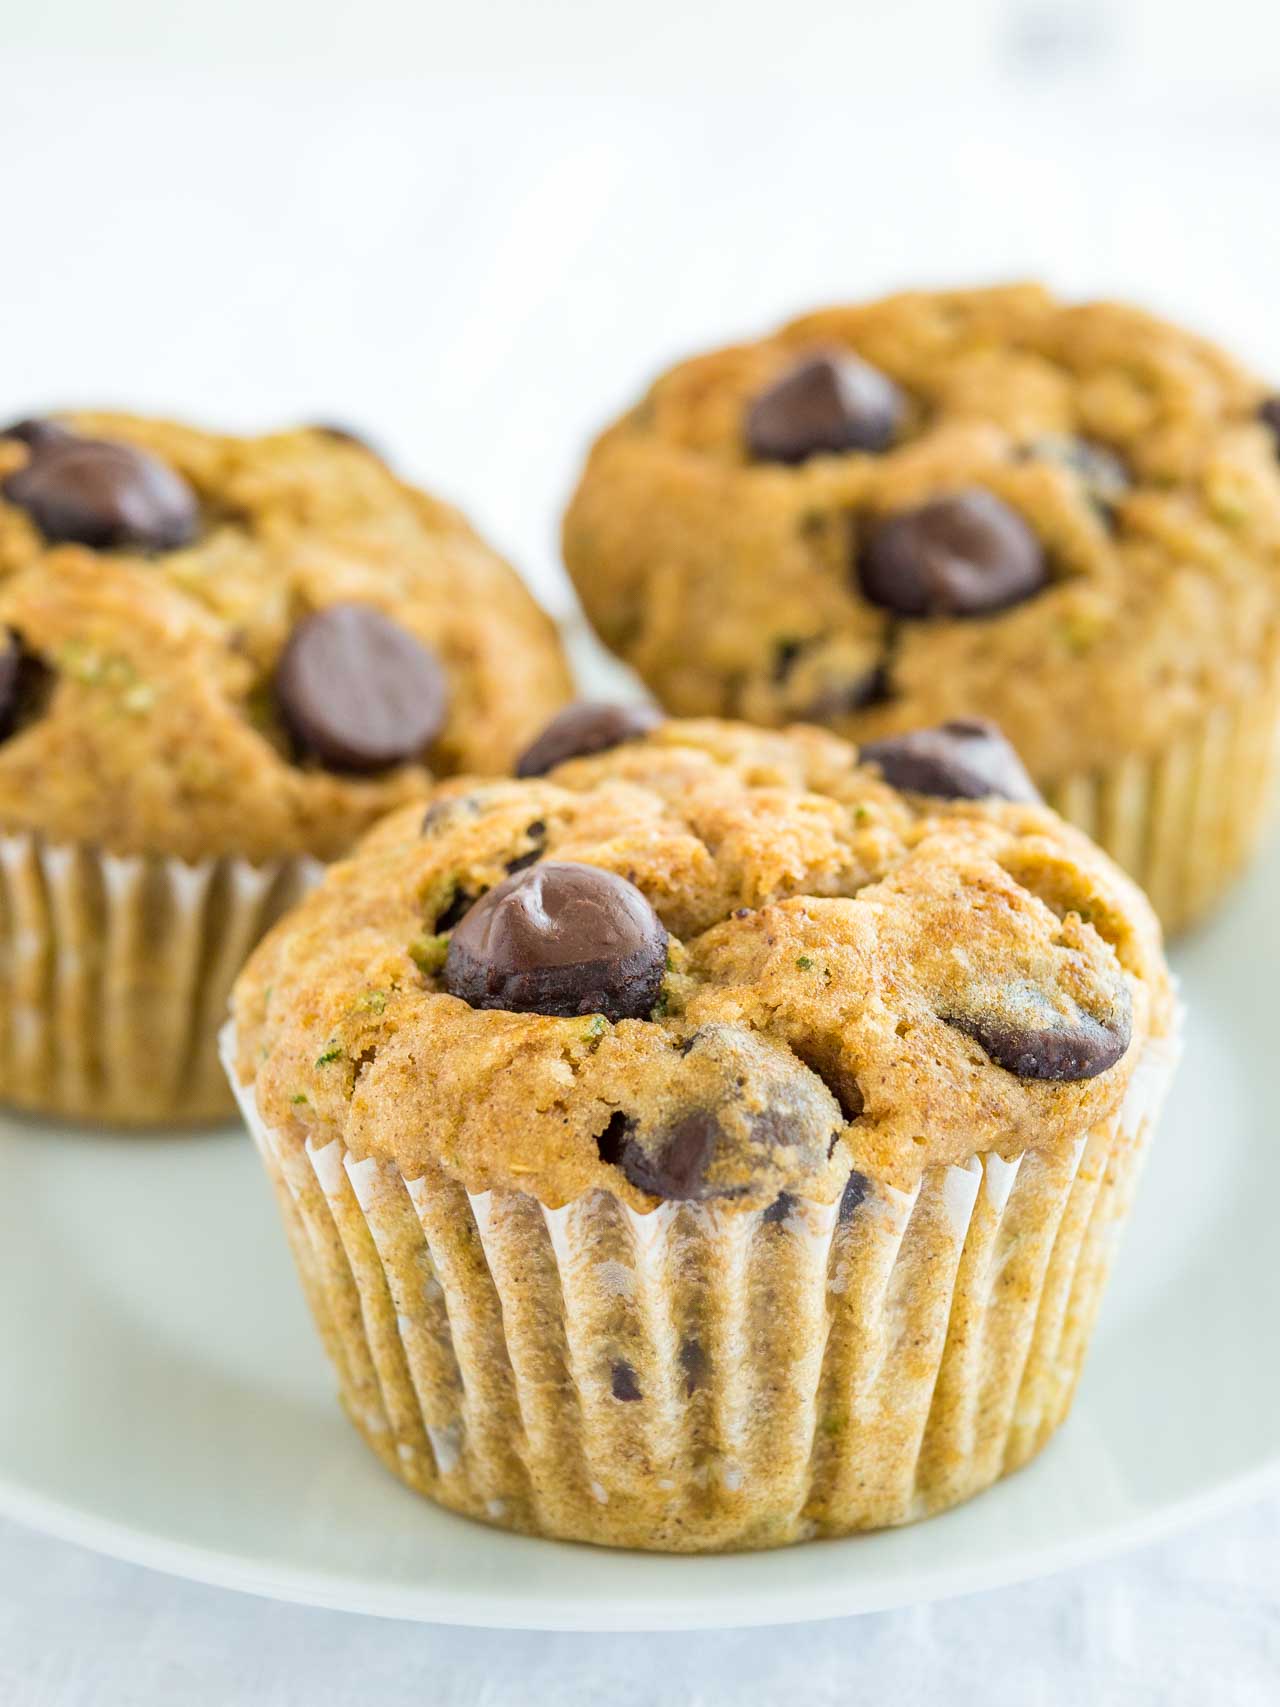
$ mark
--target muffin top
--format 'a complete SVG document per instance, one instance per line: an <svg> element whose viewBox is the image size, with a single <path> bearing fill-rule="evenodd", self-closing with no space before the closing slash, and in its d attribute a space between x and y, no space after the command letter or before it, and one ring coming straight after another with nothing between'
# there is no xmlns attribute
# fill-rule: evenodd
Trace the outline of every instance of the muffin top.
<svg viewBox="0 0 1280 1707"><path fill-rule="evenodd" d="M392 813L258 948L235 989L236 1067L268 1125L395 1163L411 1178L436 1163L470 1190L521 1189L554 1208L597 1186L643 1211L669 1199L757 1209L786 1192L829 1203L868 1178L907 1188L929 1164L1070 1143L1117 1108L1148 1039L1168 1030L1171 1000L1154 917L1140 892L1087 840L1038 803L1013 752L991 727L961 723L858 750L815 727L772 733L711 720L601 727L606 708L576 708L559 717L560 739L535 744L560 763L513 781L450 780L422 805Z"/></svg>
<svg viewBox="0 0 1280 1707"><path fill-rule="evenodd" d="M1042 784L1113 761L1118 729L1128 750L1155 753L1221 699L1249 693L1275 654L1280 553L1280 405L1267 406L1263 387L1210 344L1133 308L1111 302L1069 306L1030 286L909 295L806 315L768 339L703 355L678 365L596 443L564 524L565 558L594 624L676 713L742 716L766 724L815 719L859 739L970 715L989 715L1007 731Z"/></svg>
<svg viewBox="0 0 1280 1707"><path fill-rule="evenodd" d="M112 852L267 859L301 852L327 858L347 849L369 823L443 774L500 771L569 691L555 630L512 572L452 509L400 481L374 452L334 428L299 429L248 440L125 415L80 413L18 424L0 436L0 629L9 635L0 657L0 829L101 846Z"/></svg>

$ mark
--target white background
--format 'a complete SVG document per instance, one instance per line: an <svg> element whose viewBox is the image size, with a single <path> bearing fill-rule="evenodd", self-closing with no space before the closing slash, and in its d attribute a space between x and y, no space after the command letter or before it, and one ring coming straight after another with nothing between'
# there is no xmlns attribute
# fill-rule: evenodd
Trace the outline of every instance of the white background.
<svg viewBox="0 0 1280 1707"><path fill-rule="evenodd" d="M876 4L563 0L329 7L305 0L51 4L0 0L0 414L84 400L165 410L232 426L335 417L369 430L407 471L462 503L562 613L570 603L555 551L556 519L588 435L658 367L692 347L756 329L803 306L909 284L1042 275L1067 292L1128 293L1216 334L1280 377L1280 11L1249 0L877 0ZM1280 1506L1272 1504L1126 1562L949 1606L787 1631L661 1639L509 1636L423 1630L263 1604L150 1576L0 1525L0 1703L36 1707L187 1703L614 1701L837 1703L872 1693L903 1703L1262 1703L1280 1692Z"/></svg>

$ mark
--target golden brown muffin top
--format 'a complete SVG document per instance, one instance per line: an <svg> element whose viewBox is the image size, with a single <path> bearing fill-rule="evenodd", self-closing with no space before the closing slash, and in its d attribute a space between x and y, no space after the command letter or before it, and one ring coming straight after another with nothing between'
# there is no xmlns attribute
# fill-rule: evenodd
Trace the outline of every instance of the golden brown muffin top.
<svg viewBox="0 0 1280 1707"><path fill-rule="evenodd" d="M928 1164L1069 1143L1117 1108L1147 1039L1168 1029L1170 997L1157 926L1145 899L1102 853L1040 804L941 796L984 783L1021 793L1016 760L996 735L971 728L880 748L872 757L813 727L771 733L709 720L636 727L621 744L518 781L451 780L431 802L390 815L257 950L234 992L238 1070L269 1126L394 1162L411 1178L436 1162L471 1190L520 1189L555 1207L597 1186L641 1209L667 1197L758 1208L784 1192L832 1202L856 1174L908 1187Z"/></svg>
<svg viewBox="0 0 1280 1707"><path fill-rule="evenodd" d="M1113 760L1118 728L1127 749L1153 753L1220 700L1250 692L1276 647L1280 549L1280 410L1263 420L1264 387L1205 340L1118 303L1063 304L1035 285L982 290L904 293L875 303L808 314L768 338L696 357L673 368L595 445L564 525L565 558L595 626L675 713L736 715L767 724L816 719L857 740L976 713L999 722L1042 784ZM944 559L973 548L986 558L976 594ZM900 518L945 499L924 526Z"/></svg>
<svg viewBox="0 0 1280 1707"><path fill-rule="evenodd" d="M499 771L568 692L568 677L553 627L512 572L452 508L406 485L369 449L328 429L299 429L248 439L119 414L74 413L0 437L0 627L16 639L0 665L0 826L127 853L270 858L301 852L327 858L345 850L372 821L444 774ZM309 632L310 658L295 657L291 706L280 690L282 658L307 620L339 606L346 615ZM324 720L373 721L385 741L390 710L395 760L360 741L344 744ZM59 427L100 446L67 462ZM397 670L400 698L376 703ZM21 682L3 693L15 667Z"/></svg>

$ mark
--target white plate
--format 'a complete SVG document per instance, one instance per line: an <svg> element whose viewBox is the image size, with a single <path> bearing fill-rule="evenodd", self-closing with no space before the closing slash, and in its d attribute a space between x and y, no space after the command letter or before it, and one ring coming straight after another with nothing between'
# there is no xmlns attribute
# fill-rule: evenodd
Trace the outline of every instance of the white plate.
<svg viewBox="0 0 1280 1707"><path fill-rule="evenodd" d="M326 1364L304 1311L260 1166L243 1134L125 1141L8 1120L0 1137L0 1507L44 1529L137 1562L235 1588L358 1611L464 1624L581 1629L687 1628L792 1621L887 1607L1025 1578L1152 1538L1280 1478L1280 1264L1275 1260L1280 1151L1274 1117L1274 969L1280 962L1280 854L1272 852L1211 926L1176 955L1191 1016L1189 1043L1071 1421L1037 1464L962 1509L909 1530L720 1559L644 1557L511 1537L439 1511L401 1488L373 1459L338 1413Z"/></svg>

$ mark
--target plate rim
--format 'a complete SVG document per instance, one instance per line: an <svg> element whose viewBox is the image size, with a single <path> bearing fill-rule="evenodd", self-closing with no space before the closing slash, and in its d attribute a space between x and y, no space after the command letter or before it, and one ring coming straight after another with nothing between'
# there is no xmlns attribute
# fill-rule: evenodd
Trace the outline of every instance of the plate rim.
<svg viewBox="0 0 1280 1707"><path fill-rule="evenodd" d="M1151 1510L1118 1518L1073 1538L1014 1547L988 1561L968 1561L890 1577L833 1575L830 1589L816 1592L810 1581L788 1588L785 1578L771 1587L771 1617L761 1621L749 1596L735 1613L736 1597L684 1588L669 1600L631 1596L631 1611L622 1614L618 1599L584 1602L554 1594L496 1594L484 1600L468 1589L453 1595L442 1586L398 1587L357 1575L246 1563L242 1555L182 1541L93 1514L0 1475L0 1514L36 1531L122 1562L211 1587L281 1602L358 1615L453 1627L576 1633L646 1633L793 1625L891 1610L1014 1585L1125 1554L1280 1491L1280 1442L1278 1438L1270 1456L1255 1466ZM536 1537L519 1538L541 1548L584 1550L619 1557L612 1550ZM680 1571L724 1559L725 1555L674 1556L669 1561ZM767 1564L793 1549L727 1556ZM855 1537L800 1546L845 1545Z"/></svg>

